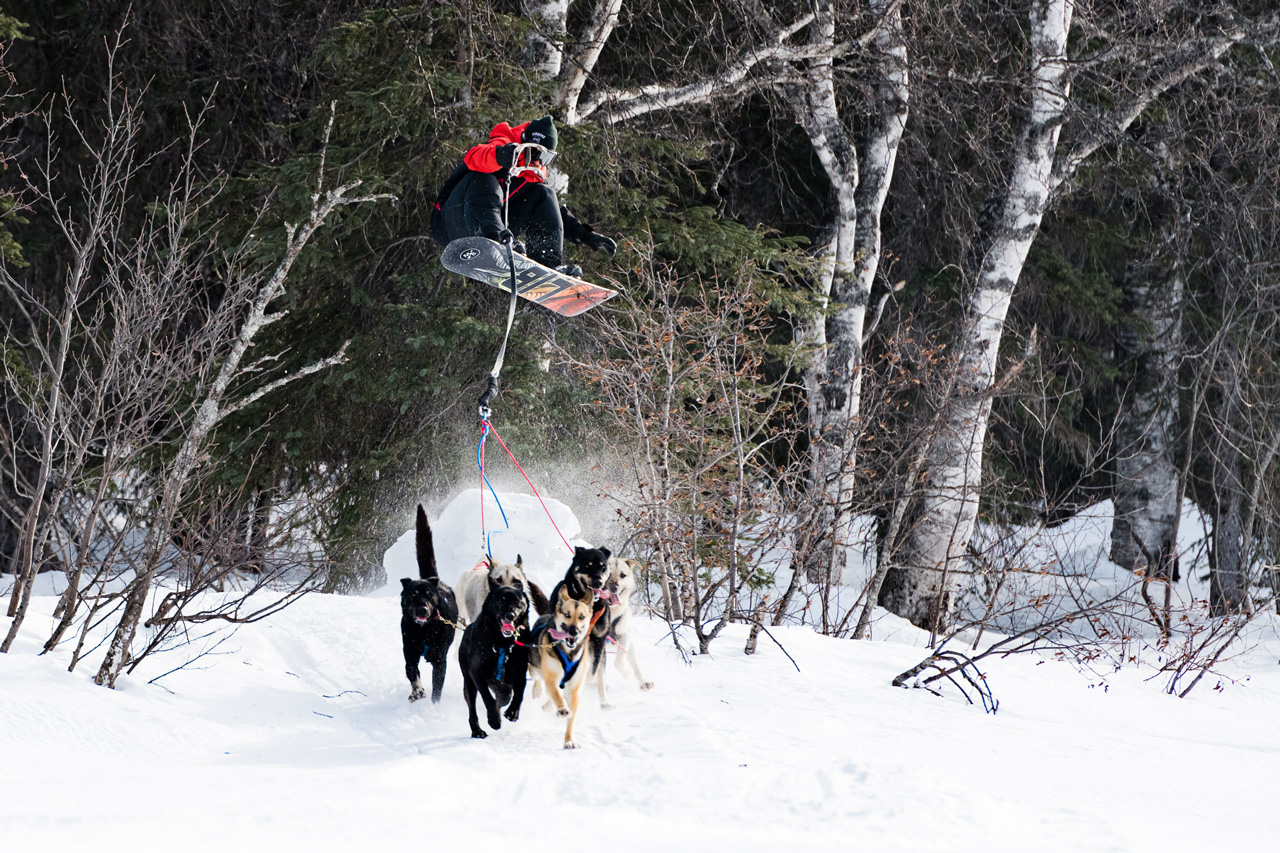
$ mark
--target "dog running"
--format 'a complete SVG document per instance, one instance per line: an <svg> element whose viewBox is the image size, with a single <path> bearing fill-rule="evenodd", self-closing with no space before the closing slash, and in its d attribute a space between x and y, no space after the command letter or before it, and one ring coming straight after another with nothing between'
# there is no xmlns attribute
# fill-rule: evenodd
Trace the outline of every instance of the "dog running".
<svg viewBox="0 0 1280 853"><path fill-rule="evenodd" d="M491 557L485 557L469 571L463 573L455 585L455 592L461 617L469 623L478 618L485 600L493 585L516 588L525 593L531 593L536 586L529 581L524 573L522 557L518 555L515 564L503 563L495 560Z"/></svg>
<svg viewBox="0 0 1280 853"><path fill-rule="evenodd" d="M458 610L452 589L439 580L431 531L424 508L419 504L416 521L416 545L419 579L403 578L401 596L401 630L406 675L411 685L410 702L416 702L426 695L420 676L419 661L425 659L432 666L432 703L439 703L445 679L448 651L454 639Z"/></svg>
<svg viewBox="0 0 1280 853"><path fill-rule="evenodd" d="M551 612L540 617L533 628L533 642L529 649L528 668L534 679L534 696L538 696L539 686L544 686L558 716L567 717L564 744L565 749L574 749L573 731L578 711L580 690L594 664L591 639L594 589L582 583L571 568L564 581L554 588L550 598Z"/></svg>
<svg viewBox="0 0 1280 853"><path fill-rule="evenodd" d="M473 738L484 738L488 736L480 725L476 704L477 695L482 699L489 727L497 731L501 725L499 709L509 705L504 715L511 723L518 720L525 690L531 643L528 615L528 603L523 588L498 584L490 574L488 580L488 593L474 621L465 629L458 653L459 666L464 679L464 697L468 705L470 730Z"/></svg>
<svg viewBox="0 0 1280 853"><path fill-rule="evenodd" d="M639 668L633 633L633 612L629 602L636 587L636 575L642 564L631 559L610 557L607 562L610 570L606 588L608 594L607 637L617 647L618 669L622 670L624 662L628 665L643 692L654 688L654 683L645 679ZM599 676L601 696L605 695L603 684L603 666Z"/></svg>

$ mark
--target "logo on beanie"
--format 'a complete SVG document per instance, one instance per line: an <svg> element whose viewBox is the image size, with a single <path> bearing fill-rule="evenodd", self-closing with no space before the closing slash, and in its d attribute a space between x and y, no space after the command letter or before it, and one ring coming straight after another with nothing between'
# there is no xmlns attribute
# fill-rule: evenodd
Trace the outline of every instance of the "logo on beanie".
<svg viewBox="0 0 1280 853"><path fill-rule="evenodd" d="M546 134L539 132L532 132L528 134L530 142L545 146Z"/></svg>

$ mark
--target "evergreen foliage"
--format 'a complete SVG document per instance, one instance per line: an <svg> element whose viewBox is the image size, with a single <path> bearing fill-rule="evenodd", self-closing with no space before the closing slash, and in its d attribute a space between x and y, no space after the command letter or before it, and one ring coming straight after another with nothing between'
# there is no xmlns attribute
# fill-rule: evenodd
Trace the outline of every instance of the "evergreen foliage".
<svg viewBox="0 0 1280 853"><path fill-rule="evenodd" d="M517 4L255 2L14 0L0 17L21 110L44 105L65 88L76 110L102 110L101 43L127 20L128 48L115 72L146 100L149 119L139 142L154 167L137 176L133 218L158 191L190 112L210 103L200 170L222 193L208 214L229 253L243 234L252 257L267 269L283 251L283 227L310 207L326 124L335 116L325 160L329 183L354 180L397 201L338 211L297 263L282 319L256 345L288 356L261 369L280 376L349 345L347 363L263 398L221 427L211 452L223 494L328 495L321 532L340 588L355 588L379 576L380 556L420 498L451 486L472 463L476 405L505 326L507 296L443 272L426 230L437 191L460 157L499 121L520 122L552 110L552 87L521 65L531 25ZM1121 291L1126 263L1155 240L1142 189L1175 177L1194 225L1191 332L1206 348L1225 328L1265 309L1274 251L1255 235L1274 199L1274 91L1266 91L1271 56L1240 50L1232 77L1151 107L1120 143L1082 171L1048 216L1027 260L1008 321L1003 363L1015 363L1034 328L1040 346L1019 384L997 401L988 461L1007 500L983 509L1012 519L1063 512L1108 494L1108 472L1100 460L1117 408L1116 337L1132 321ZM769 308L753 321L752 381L779 383L788 404L769 413L780 436L759 449L777 468L805 457L806 438L781 428L805 414L791 345L794 319L811 311L804 252L822 241L833 201L824 171L776 87L721 102L653 113L626 124L561 126L558 167L570 178L561 202L620 243L616 258L568 246L588 276L635 294L632 316L611 318L615 328L642 329L655 276L669 278L678 307L696 306L717 286L738 284ZM949 2L911 5L912 113L883 219L885 257L873 300L893 281L906 280L868 346L868 386L891 394L867 435L913 435L934 415L929 376L961 316L959 306L985 249L980 243L1024 109L1009 87L1025 70L1029 48L1023 17L998 4ZM526 307L518 315L494 408L505 435L535 460L615 434L584 374L542 366L548 337L567 353L615 354L591 317L568 323ZM634 88L714 72L757 34L736 3L647 0L626 4L595 77ZM56 287L58 262L46 223L29 220L9 169L41 154L45 142L24 124L2 160L8 176L0 187L0 255L10 270L27 263L35 289ZM1142 69L1118 82L1082 65L1074 96L1078 107L1110 109ZM874 87L857 52L840 58L841 104L861 123ZM909 455L905 442L893 459L869 459L859 506L877 506ZM1276 344L1245 323L1236 339L1268 382ZM1080 27L1070 50L1082 54L1111 44L1105 34ZM26 382L22 351L7 339L2 354L11 375ZM223 295L216 262L202 280L210 301ZM840 19L852 38L866 21L859 5ZM570 33L585 22L589 4L571 4ZM1207 479L1207 461L1193 445L1193 472ZM779 14L803 14L807 4L778 4ZM707 442L724 435L723 423L707 423ZM57 175L56 192L75 176L70 166ZM49 120L65 144L59 105ZM1120 22L1142 32L1137 12ZM1187 27L1176 14L1160 26ZM1169 151L1176 168L1156 163Z"/></svg>

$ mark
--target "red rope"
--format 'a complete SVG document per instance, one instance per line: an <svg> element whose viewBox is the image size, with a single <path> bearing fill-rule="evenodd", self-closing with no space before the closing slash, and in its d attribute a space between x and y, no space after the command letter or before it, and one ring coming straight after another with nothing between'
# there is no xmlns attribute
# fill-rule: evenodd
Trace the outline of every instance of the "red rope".
<svg viewBox="0 0 1280 853"><path fill-rule="evenodd" d="M537 490L512 453L490 422L486 421L484 423L493 434L495 438L507 453L528 484L544 510L553 527L571 553L574 553L574 549L559 529Z"/></svg>
<svg viewBox="0 0 1280 853"><path fill-rule="evenodd" d="M482 548L486 554L489 554L486 534L484 490L485 486L484 459L484 439L488 429L487 421L482 423L482 435L479 443L478 456L478 463L480 471L481 482L479 487L480 495L480 510L481 526Z"/></svg>

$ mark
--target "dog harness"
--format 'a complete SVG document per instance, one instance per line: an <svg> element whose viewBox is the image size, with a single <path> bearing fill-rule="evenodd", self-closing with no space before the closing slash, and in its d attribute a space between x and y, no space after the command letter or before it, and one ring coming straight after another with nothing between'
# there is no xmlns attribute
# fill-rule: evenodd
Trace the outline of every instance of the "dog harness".
<svg viewBox="0 0 1280 853"><path fill-rule="evenodd" d="M576 661L570 663L568 656L562 651L559 643L553 643L551 647L556 653L561 663L565 674L558 685L562 690L568 681L572 676L582 659L581 657ZM531 639L550 628L550 622L541 624L531 631Z"/></svg>
<svg viewBox="0 0 1280 853"><path fill-rule="evenodd" d="M567 657L557 643L551 647L556 653L560 660L565 673L559 684L559 688L563 689L568 681L576 670L577 666L581 663L582 657L570 664L568 657Z"/></svg>
<svg viewBox="0 0 1280 853"><path fill-rule="evenodd" d="M499 649L494 648L498 655L498 659L496 675L496 681L504 681L504 671L509 649L505 648Z"/></svg>

